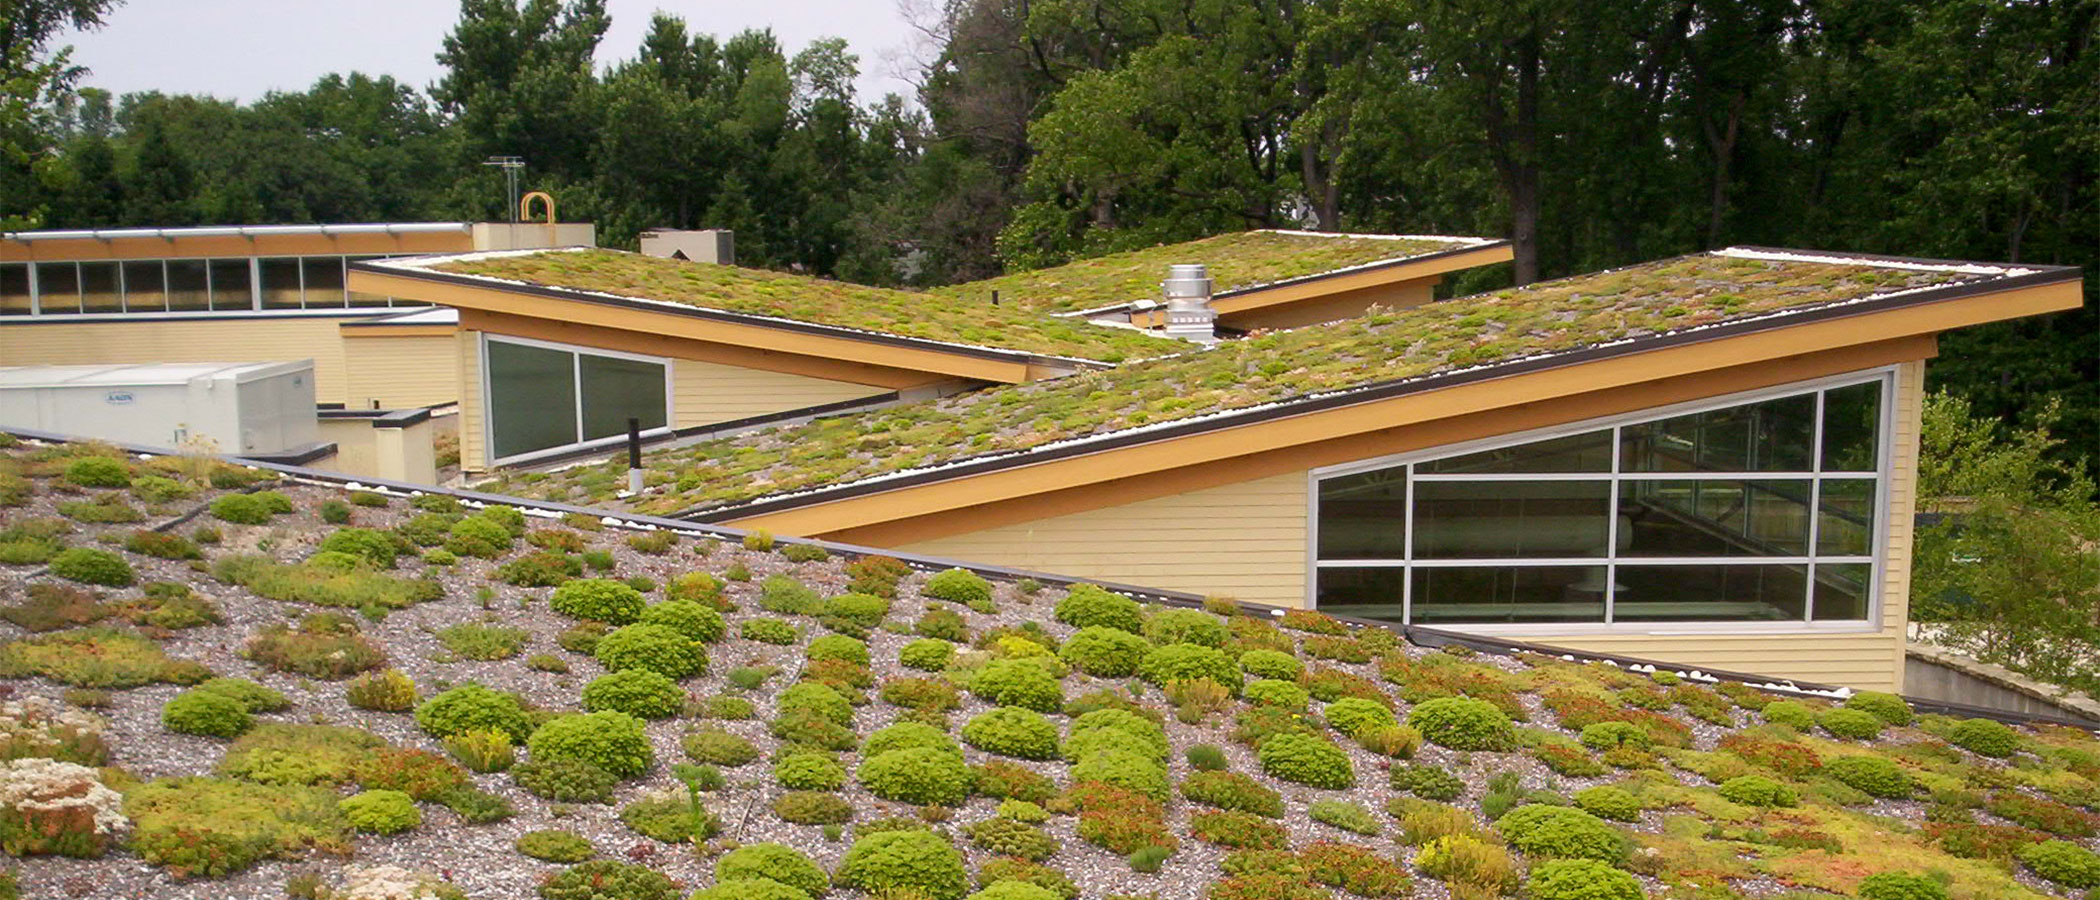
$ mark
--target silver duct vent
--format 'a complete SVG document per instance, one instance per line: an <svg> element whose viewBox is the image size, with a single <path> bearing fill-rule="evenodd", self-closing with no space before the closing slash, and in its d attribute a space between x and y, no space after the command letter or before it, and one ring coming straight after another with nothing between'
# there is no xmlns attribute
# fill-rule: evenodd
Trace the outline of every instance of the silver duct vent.
<svg viewBox="0 0 2100 900"><path fill-rule="evenodd" d="M1216 343L1215 322L1216 314L1210 303L1213 287L1204 264L1170 264L1168 278L1161 284L1166 306L1165 332L1168 336L1209 345Z"/></svg>

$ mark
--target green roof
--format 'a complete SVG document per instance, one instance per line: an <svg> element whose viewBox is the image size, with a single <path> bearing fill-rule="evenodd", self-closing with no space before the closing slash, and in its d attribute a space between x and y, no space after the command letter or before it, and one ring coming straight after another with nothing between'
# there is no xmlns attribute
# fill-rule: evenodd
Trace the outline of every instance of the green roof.
<svg viewBox="0 0 2100 900"><path fill-rule="evenodd" d="M1230 233L1192 241L1111 254L1052 267L934 289L931 293L974 301L986 301L995 289L1002 299L1026 308L1052 312L1067 312L1158 298L1165 271L1170 264L1199 263L1206 265L1218 293L1236 291L1378 263L1479 246L1493 242L1463 237L1357 235L1264 230Z"/></svg>
<svg viewBox="0 0 2100 900"><path fill-rule="evenodd" d="M940 400L827 419L657 451L644 460L652 487L626 506L652 513L703 511L784 493L836 486L908 470L1035 450L1058 444L1474 367L1684 331L1905 291L1989 280L2006 270L1763 254L1757 259L1717 253L1661 261L1393 311L1375 310L1367 317L1225 342L1210 350L1050 380L987 389ZM491 489L583 503L611 503L625 481L618 461L602 465L499 477Z"/></svg>
<svg viewBox="0 0 2100 900"><path fill-rule="evenodd" d="M1169 338L1030 312L1013 306L961 305L949 298L742 267L696 263L604 249L582 249L465 256L404 264L403 268L518 282L534 286L680 304L685 306L942 343L1112 363L1189 350L1190 344Z"/></svg>

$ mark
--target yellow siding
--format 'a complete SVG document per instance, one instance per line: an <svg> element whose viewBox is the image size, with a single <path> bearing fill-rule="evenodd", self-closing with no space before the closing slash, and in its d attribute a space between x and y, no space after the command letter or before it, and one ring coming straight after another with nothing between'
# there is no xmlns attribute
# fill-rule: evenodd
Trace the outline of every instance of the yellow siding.
<svg viewBox="0 0 2100 900"><path fill-rule="evenodd" d="M681 359L673 361L674 405L674 427L684 428L855 399L885 393L881 388L785 373L772 372L708 362Z"/></svg>
<svg viewBox="0 0 2100 900"><path fill-rule="evenodd" d="M480 331L460 331L455 339L459 373L459 431L461 466L464 471L481 472L487 469L485 451L481 388L482 376L479 364Z"/></svg>
<svg viewBox="0 0 2100 900"><path fill-rule="evenodd" d="M1247 601L1294 607L1305 605L1308 527L1306 470L1279 476L914 543L897 550L1197 593L1228 595ZM1763 634L1523 634L1511 638L1577 649L1670 661L1684 665L1881 690L1900 690L1910 562L1912 518L1924 363L1914 362L1899 366L1896 389L1882 622L1879 630L1847 633L1786 632Z"/></svg>
<svg viewBox="0 0 2100 900"><path fill-rule="evenodd" d="M1230 596L1245 601L1298 606L1305 594L1307 514L1305 472L1300 472L921 542L898 548L903 551L1211 595Z"/></svg>
<svg viewBox="0 0 2100 900"><path fill-rule="evenodd" d="M313 358L317 402L348 403L349 395L344 346L338 326L347 319L333 317L264 318L132 321L10 322L0 326L0 365L135 364L166 362L270 362Z"/></svg>
<svg viewBox="0 0 2100 900"><path fill-rule="evenodd" d="M451 403L459 399L460 364L453 334L368 337L345 337L348 407L356 409L371 408L400 409Z"/></svg>

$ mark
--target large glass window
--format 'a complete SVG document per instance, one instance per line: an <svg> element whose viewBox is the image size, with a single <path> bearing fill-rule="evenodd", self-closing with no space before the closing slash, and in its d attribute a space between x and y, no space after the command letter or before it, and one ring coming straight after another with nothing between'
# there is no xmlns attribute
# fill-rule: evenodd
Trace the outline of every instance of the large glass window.
<svg viewBox="0 0 2100 900"><path fill-rule="evenodd" d="M261 286L261 301L263 309L301 309L301 268L299 258L263 258L258 261Z"/></svg>
<svg viewBox="0 0 2100 900"><path fill-rule="evenodd" d="M199 259L177 259L167 261L166 265L168 292L168 308L173 311L194 311L210 309L208 286L207 261Z"/></svg>
<svg viewBox="0 0 2100 900"><path fill-rule="evenodd" d="M486 340L492 457L502 459L626 434L628 418L638 418L644 431L660 430L668 425L667 366L666 362L495 339Z"/></svg>
<svg viewBox="0 0 2100 900"><path fill-rule="evenodd" d="M167 307L165 271L162 260L140 260L123 262L122 266L125 310L133 312L165 312Z"/></svg>
<svg viewBox="0 0 2100 900"><path fill-rule="evenodd" d="M0 264L0 315L26 315L32 312L33 306L29 284L29 268L27 264Z"/></svg>
<svg viewBox="0 0 2100 900"><path fill-rule="evenodd" d="M1862 622L1871 615L1882 482L1886 375L1646 419L1632 417L1574 433L1374 467L1356 466L1318 479L1315 604L1335 612L1433 625L1714 622Z"/></svg>
<svg viewBox="0 0 2100 900"><path fill-rule="evenodd" d="M342 257L306 257L301 259L305 307L310 309L321 308L340 308L346 306L345 275L344 263Z"/></svg>
<svg viewBox="0 0 2100 900"><path fill-rule="evenodd" d="M250 259L240 258L236 259L216 259L209 262L211 309L215 311L250 310L254 308L253 276Z"/></svg>
<svg viewBox="0 0 2100 900"><path fill-rule="evenodd" d="M83 262L79 264L80 280L81 311L88 313L117 313L123 311L119 277L119 264L115 262Z"/></svg>
<svg viewBox="0 0 2100 900"><path fill-rule="evenodd" d="M263 310L340 309L356 307L422 307L430 304L347 290L347 263L380 256L330 256L305 257L140 259L115 261L20 263L0 265L0 315L98 313L223 312L256 310L258 299Z"/></svg>
<svg viewBox="0 0 2100 900"><path fill-rule="evenodd" d="M67 313L77 313L81 311L79 273L77 264L72 262L41 262L36 264L37 294L39 309L42 314Z"/></svg>

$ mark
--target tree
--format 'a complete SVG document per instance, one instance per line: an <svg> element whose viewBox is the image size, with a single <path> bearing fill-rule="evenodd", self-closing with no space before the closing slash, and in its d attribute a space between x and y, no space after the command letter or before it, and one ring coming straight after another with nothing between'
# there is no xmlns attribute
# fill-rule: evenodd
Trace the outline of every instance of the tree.
<svg viewBox="0 0 2100 900"><path fill-rule="evenodd" d="M128 225L158 227L190 225L196 223L195 191L193 175L188 162L176 148L158 119L149 119L139 137L130 169L125 179L123 221Z"/></svg>
<svg viewBox="0 0 2100 900"><path fill-rule="evenodd" d="M51 161L59 137L58 112L65 106L84 70L70 63L70 47L51 50L50 41L67 28L83 30L99 27L116 0L12 0L0 8L0 230L36 227L43 217L50 175L39 176L38 169Z"/></svg>

